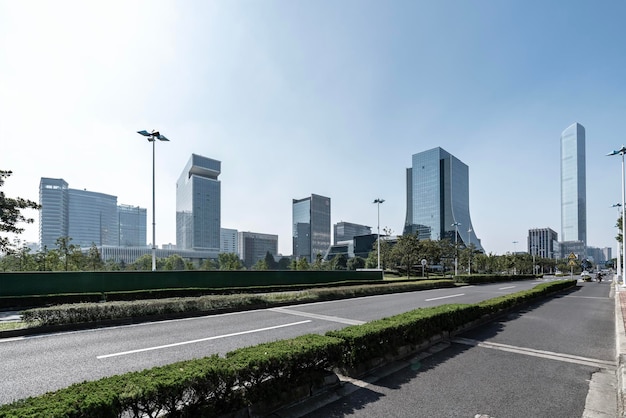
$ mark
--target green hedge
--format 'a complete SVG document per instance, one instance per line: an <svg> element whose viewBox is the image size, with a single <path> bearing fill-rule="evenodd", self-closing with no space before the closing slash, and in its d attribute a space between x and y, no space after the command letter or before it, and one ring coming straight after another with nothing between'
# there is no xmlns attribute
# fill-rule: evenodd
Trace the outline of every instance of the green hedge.
<svg viewBox="0 0 626 418"><path fill-rule="evenodd" d="M429 281L340 286L324 288L316 288L295 292L260 294L207 295L198 297L127 301L78 303L31 309L22 311L22 318L25 322L39 326L48 326L91 323L101 323L105 321L124 320L131 318L135 321L156 316L173 316L187 314L222 312L231 310L257 309L286 303L311 302L390 293L395 293L446 287L453 287L455 283L451 281Z"/></svg>
<svg viewBox="0 0 626 418"><path fill-rule="evenodd" d="M395 353L398 347L417 344L445 331L452 331L485 315L493 314L551 293L575 286L576 280L540 284L533 289L491 299L472 305L445 305L433 308L420 309L358 326L352 326L323 335L310 334L291 339L238 349L227 354L225 358L212 356L78 384L50 393L0 406L0 418L51 417L153 417L166 415L170 417L206 417L238 413L242 408L261 403L269 404L268 411L283 399L281 394L290 392L299 385L312 386L320 382L320 371L354 366L361 362Z"/></svg>

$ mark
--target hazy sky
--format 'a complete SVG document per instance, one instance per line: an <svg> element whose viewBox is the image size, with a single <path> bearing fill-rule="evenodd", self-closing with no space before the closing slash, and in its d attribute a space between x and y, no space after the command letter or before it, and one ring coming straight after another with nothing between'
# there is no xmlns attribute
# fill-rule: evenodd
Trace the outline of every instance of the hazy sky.
<svg viewBox="0 0 626 418"><path fill-rule="evenodd" d="M527 229L550 227L560 234L560 134L575 121L586 127L588 245L615 248L617 210L610 205L621 201L621 158L605 156L626 142L626 2L619 0L555 2L542 0L322 1L281 0L159 1L0 1L0 169L14 170L4 187L5 194L37 200L40 177L64 178L70 187L118 195L118 203L148 207L148 241L151 237L152 148L136 131L158 129L172 141L156 144L156 244L175 243L175 183L192 152L222 161L222 227L279 235L279 252L291 255L291 202L315 194L331 197L331 222L348 221L377 227L375 197L386 199L380 210L381 226L401 234L406 212L405 173L413 154L440 146L469 166L470 210L474 229L486 251L498 254L526 248ZM38 213L22 237L30 241L38 241Z"/></svg>

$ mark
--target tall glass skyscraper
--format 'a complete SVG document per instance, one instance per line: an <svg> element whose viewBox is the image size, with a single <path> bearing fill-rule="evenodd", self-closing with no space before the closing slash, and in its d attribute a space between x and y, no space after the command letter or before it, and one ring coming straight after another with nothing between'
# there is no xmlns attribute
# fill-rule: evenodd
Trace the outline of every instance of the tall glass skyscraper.
<svg viewBox="0 0 626 418"><path fill-rule="evenodd" d="M293 227L292 231L293 243L293 255L296 259L305 258L310 262L314 260L318 254L324 255L331 243L331 213L330 198L314 194L306 198L297 200L293 198L292 207L292 217Z"/></svg>
<svg viewBox="0 0 626 418"><path fill-rule="evenodd" d="M407 169L406 181L407 185L407 214L405 224L404 233L418 233L419 239L429 239L433 240L448 239L454 242L458 230L457 242L461 245L468 246L472 243L479 251L484 251L481 244L474 231L469 213L469 185L468 166L438 146L433 149L412 155L412 167Z"/></svg>
<svg viewBox="0 0 626 418"><path fill-rule="evenodd" d="M586 218L586 179L585 146L585 128L578 123L574 123L564 130L561 136L561 232L561 241L566 242L580 241L584 247L587 243Z"/></svg>
<svg viewBox="0 0 626 418"><path fill-rule="evenodd" d="M212 250L219 251L220 247L221 201L221 184L218 177L221 172L221 162L200 155L192 154L188 162L184 168L176 184L176 235L177 249Z"/></svg>

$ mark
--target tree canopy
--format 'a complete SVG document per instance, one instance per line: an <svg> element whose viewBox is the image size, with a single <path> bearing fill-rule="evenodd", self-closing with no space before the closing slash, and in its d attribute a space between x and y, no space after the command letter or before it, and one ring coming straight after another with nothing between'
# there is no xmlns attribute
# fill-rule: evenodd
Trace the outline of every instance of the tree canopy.
<svg viewBox="0 0 626 418"><path fill-rule="evenodd" d="M20 234L25 230L17 225L20 223L33 223L34 219L25 217L22 213L22 209L39 209L40 207L37 203L20 197L14 198L6 197L4 192L0 189L0 232L7 233ZM6 252L10 247L10 242L8 237L0 236L0 252ZM12 175L12 171L0 170L0 188L4 185L5 179Z"/></svg>

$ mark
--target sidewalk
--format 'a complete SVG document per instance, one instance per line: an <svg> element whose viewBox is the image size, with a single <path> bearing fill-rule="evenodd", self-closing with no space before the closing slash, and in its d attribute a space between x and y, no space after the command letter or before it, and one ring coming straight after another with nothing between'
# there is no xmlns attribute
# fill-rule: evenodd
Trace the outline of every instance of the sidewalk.
<svg viewBox="0 0 626 418"><path fill-rule="evenodd" d="M616 318L615 322L616 332L616 353L618 389L617 397L618 403L618 413L619 417L626 417L625 405L626 391L626 286L619 284L614 278L615 298L615 312Z"/></svg>

